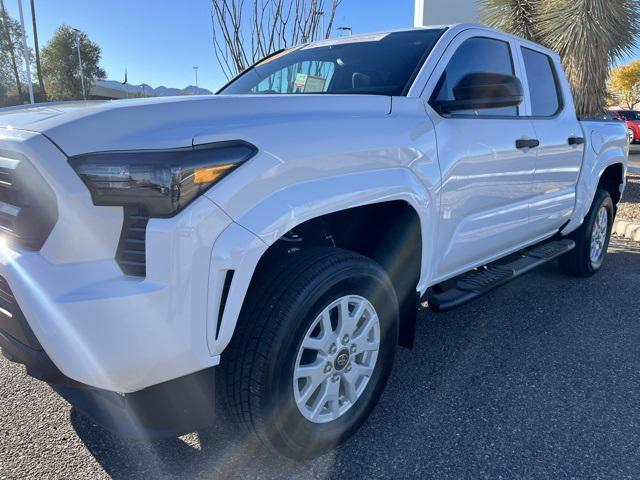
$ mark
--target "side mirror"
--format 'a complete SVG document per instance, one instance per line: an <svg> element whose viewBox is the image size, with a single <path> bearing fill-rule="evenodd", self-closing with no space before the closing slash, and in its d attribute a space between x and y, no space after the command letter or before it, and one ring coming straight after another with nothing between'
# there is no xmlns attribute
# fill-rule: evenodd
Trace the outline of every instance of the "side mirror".
<svg viewBox="0 0 640 480"><path fill-rule="evenodd" d="M452 113L458 111L484 109L516 106L522 103L524 94L522 84L516 76L494 73L469 73L458 82L453 89L455 100L441 101L437 102L436 107L441 113Z"/></svg>

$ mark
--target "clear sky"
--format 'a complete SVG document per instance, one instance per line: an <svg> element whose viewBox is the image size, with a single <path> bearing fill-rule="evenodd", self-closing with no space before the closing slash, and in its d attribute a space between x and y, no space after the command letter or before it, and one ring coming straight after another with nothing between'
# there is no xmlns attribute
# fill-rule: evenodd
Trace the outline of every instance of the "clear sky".
<svg viewBox="0 0 640 480"><path fill-rule="evenodd" d="M67 24L85 31L102 49L102 67L106 69L108 79L123 80L125 68L128 72L128 81L132 84L146 83L154 87L162 85L181 88L195 83L194 65L199 66L199 85L214 91L226 81L216 62L212 45L211 0L36 0L39 39L41 47L50 39L59 25ZM412 26L414 0L343 0L336 18L338 25L350 25L355 33L360 33ZM22 0L29 43L32 39L29 0ZM13 17L18 19L18 0L4 0L6 8ZM640 58L639 48L632 57Z"/></svg>

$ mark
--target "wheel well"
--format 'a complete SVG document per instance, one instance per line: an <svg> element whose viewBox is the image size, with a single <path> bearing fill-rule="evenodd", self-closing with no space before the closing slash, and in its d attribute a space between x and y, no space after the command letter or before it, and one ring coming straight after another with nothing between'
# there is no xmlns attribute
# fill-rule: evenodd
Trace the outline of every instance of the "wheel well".
<svg viewBox="0 0 640 480"><path fill-rule="evenodd" d="M422 252L422 243L420 219L414 208L404 201L390 201L346 209L309 220L295 227L274 243L261 258L257 268L263 268L283 255L287 255L311 246L330 246L356 252L372 259L382 266L388 274L395 289L401 309L400 344L410 348L413 344L413 340L418 299L416 289L420 276Z"/></svg>
<svg viewBox="0 0 640 480"><path fill-rule="evenodd" d="M608 191L613 201L614 205L617 205L621 198L621 194L620 187L624 180L623 171L624 173L623 165L619 163L611 165L604 170L599 180L598 189L604 189Z"/></svg>

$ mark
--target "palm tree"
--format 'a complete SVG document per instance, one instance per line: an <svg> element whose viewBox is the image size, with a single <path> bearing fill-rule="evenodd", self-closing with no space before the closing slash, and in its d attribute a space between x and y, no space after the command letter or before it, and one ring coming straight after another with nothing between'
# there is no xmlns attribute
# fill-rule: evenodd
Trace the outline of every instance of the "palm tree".
<svg viewBox="0 0 640 480"><path fill-rule="evenodd" d="M40 60L40 56L38 38L36 17L35 4L35 0L31 0L30 2L32 18L34 40L35 54L36 64L38 79L39 84L42 95L42 101L46 102L47 98L44 83L42 74L42 70Z"/></svg>
<svg viewBox="0 0 640 480"><path fill-rule="evenodd" d="M610 66L619 56L630 52L640 31L640 6L638 0L481 0L486 9L485 21L489 25L540 43L559 53L573 90L577 113L582 117L596 117L605 110L606 83Z"/></svg>

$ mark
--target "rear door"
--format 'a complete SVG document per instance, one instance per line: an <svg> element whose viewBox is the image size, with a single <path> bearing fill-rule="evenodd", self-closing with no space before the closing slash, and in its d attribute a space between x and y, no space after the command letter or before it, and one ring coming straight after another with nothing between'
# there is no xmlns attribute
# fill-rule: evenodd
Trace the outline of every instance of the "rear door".
<svg viewBox="0 0 640 480"><path fill-rule="evenodd" d="M533 140L535 136L531 123L518 106L470 111L453 114L441 114L432 107L436 101L453 99L453 88L460 79L468 73L487 72L520 76L520 67L513 54L516 45L509 37L472 29L459 34L447 48L427 84L425 97L429 99L428 112L434 123L437 139L438 156L442 177L440 214L436 250L442 254L436 261L436 278L441 279L484 263L515 249L532 240L528 228L528 211L532 193L533 172L536 158L535 148L516 148L516 140Z"/></svg>
<svg viewBox="0 0 640 480"><path fill-rule="evenodd" d="M533 196L530 206L530 227L532 235L542 235L554 233L558 229L569 219L575 206L576 186L583 158L584 142L582 131L576 115L572 100L561 93L570 91L567 84L564 88L562 82L566 80L554 58L544 52L522 44L517 52L520 57L525 74L523 83L528 96L525 106L535 132L535 136L539 141L533 178Z"/></svg>

